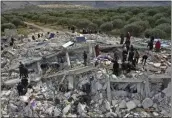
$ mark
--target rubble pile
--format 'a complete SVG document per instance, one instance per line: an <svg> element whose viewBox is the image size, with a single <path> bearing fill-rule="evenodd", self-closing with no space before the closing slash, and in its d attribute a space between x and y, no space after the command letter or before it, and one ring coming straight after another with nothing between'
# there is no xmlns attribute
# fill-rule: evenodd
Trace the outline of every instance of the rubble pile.
<svg viewBox="0 0 172 118"><path fill-rule="evenodd" d="M55 117L59 116L66 117L158 117L165 117L170 116L171 102L170 91L171 83L168 83L168 86L163 88L163 81L155 82L156 78L152 79L148 79L149 75L170 73L167 70L171 65L169 52L164 50L161 54L150 53L146 68L143 68L140 60L136 71L132 71L127 74L122 74L118 76L113 75L112 72L103 66L96 68L96 71L83 72L78 74L74 73L71 77L66 73L52 77L46 80L40 80L44 77L35 72L29 74L29 82L32 86L32 88L28 88L27 93L23 96L19 96L17 91L16 84L20 81L19 78L18 64L21 60L24 63L30 63L34 60L40 61L41 57L53 54L61 50L61 46L68 41L73 40L75 37L65 34L56 34L54 38L47 40L48 36L44 34L45 36L34 41L30 39L30 34L28 39L24 39L24 43L16 43L16 49L9 48L2 51L1 56L1 67L2 87L1 99L2 107L2 115L5 117L13 116L20 117L49 117L53 116ZM102 35L90 35L86 34L87 39L96 40L100 43L101 41L104 45L115 44L119 44L119 38L110 37ZM83 65L81 55L75 54L76 57L71 57L73 69L80 69ZM133 38L133 44L141 46L139 42L143 39ZM75 48L85 46L81 43L76 45L77 46L69 49L71 50ZM47 71L44 76L49 76L55 74ZM150 90L147 90L148 86L150 86ZM146 91L150 91L149 96ZM58 72L62 73L64 70Z"/></svg>

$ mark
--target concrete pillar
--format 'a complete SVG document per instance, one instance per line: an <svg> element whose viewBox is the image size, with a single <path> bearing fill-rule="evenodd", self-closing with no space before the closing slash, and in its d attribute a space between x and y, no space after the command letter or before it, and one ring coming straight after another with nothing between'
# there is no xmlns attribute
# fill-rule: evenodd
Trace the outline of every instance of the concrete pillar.
<svg viewBox="0 0 172 118"><path fill-rule="evenodd" d="M111 104L111 94L110 81L110 77L112 76L107 77L108 81L107 82L107 97L110 104ZM107 69L106 72L108 73Z"/></svg>
<svg viewBox="0 0 172 118"><path fill-rule="evenodd" d="M41 75L42 73L42 71L40 67L40 63L41 62L37 61L37 66L38 74Z"/></svg>
<svg viewBox="0 0 172 118"><path fill-rule="evenodd" d="M70 60L69 55L67 50L66 53L66 58L68 66L70 67L71 63L70 65Z"/></svg>
<svg viewBox="0 0 172 118"><path fill-rule="evenodd" d="M68 85L68 89L70 90L74 89L74 85L73 76L69 75L68 77L67 75Z"/></svg>
<svg viewBox="0 0 172 118"><path fill-rule="evenodd" d="M149 80L150 79L146 78L145 89L146 97L149 97L150 93L150 91Z"/></svg>

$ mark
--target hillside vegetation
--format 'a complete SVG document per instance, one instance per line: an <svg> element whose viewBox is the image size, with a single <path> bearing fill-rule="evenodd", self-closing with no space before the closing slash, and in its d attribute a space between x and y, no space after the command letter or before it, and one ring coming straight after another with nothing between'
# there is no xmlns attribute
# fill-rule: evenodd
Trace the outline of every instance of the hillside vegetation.
<svg viewBox="0 0 172 118"><path fill-rule="evenodd" d="M8 12L2 14L1 22L2 28L1 26L1 31L3 32L5 28L12 28L25 27L23 21L35 22L39 22L45 24L50 24L56 26L62 26L65 28L73 25L78 29L86 28L99 30L102 32L113 35L119 35L122 33L131 32L132 36L139 37L143 36L148 37L151 35L153 35L158 38L169 39L171 39L171 8L170 6L168 7L122 7L114 9L90 9L84 10L70 9L58 9L54 8L50 9L40 8L33 8L31 11L31 8L27 8L18 10L15 10L11 12L6 13Z"/></svg>

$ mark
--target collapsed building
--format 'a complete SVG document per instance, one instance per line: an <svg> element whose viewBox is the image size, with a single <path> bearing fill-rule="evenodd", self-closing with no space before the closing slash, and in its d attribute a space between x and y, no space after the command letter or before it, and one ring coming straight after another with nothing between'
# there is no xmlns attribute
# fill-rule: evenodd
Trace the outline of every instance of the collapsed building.
<svg viewBox="0 0 172 118"><path fill-rule="evenodd" d="M164 46L160 53L150 52L148 61L146 67L143 69L141 63L138 64L137 71L132 71L127 74L121 74L120 76L116 76L111 72L112 64L110 63L103 62L96 67L94 65L95 61L94 60L95 56L94 45L99 44L102 55L107 53L113 56L113 51L116 50L120 55L122 51L122 45L119 44L119 38L111 37L99 34L90 34L80 35L72 33L65 33L63 34L57 33L48 40L48 35L44 34L45 36L33 41L30 36L19 43L19 41L15 44L15 48L6 48L1 53L1 74L2 92L1 96L2 110L2 114L4 117L9 116L23 116L36 117L58 116L69 117L141 117L170 116L171 102L170 89L171 91L171 65L170 44ZM34 71L29 73L29 82L34 88L28 90L25 96L18 96L16 88L16 84L20 81L18 67L20 61L24 63L27 68ZM42 58L43 55L49 63L57 62L59 57L64 57L65 61L63 69L58 70L51 67L43 73L40 67ZM146 43L147 39L132 38L132 43L135 48L139 50L140 54L144 53ZM28 107L24 116L23 109L26 109L25 103L30 96L34 96L35 105L32 105L33 111ZM87 52L89 56L88 63L87 67L83 65L83 59L82 55L83 51ZM90 83L90 92L83 91L83 87L88 83ZM63 86L63 91L60 87Z"/></svg>

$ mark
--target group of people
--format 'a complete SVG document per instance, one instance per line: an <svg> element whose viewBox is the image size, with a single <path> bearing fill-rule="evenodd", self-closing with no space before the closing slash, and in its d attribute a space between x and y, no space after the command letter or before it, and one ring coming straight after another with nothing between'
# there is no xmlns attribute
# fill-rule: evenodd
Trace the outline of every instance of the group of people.
<svg viewBox="0 0 172 118"><path fill-rule="evenodd" d="M148 43L147 47L149 47L149 50L153 50L154 42L154 36L151 36L151 38L149 42ZM159 52L161 48L161 43L159 39L155 44L155 48L156 52Z"/></svg>
<svg viewBox="0 0 172 118"><path fill-rule="evenodd" d="M39 37L37 38L43 37L43 33L40 34L39 32L37 36ZM32 36L32 40L36 40L35 36L33 34Z"/></svg>

